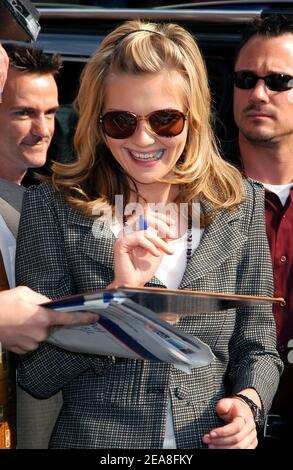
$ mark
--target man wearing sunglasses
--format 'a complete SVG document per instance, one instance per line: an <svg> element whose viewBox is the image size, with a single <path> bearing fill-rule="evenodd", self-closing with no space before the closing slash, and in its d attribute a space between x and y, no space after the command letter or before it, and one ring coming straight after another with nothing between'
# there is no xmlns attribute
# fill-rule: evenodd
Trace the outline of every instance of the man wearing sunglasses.
<svg viewBox="0 0 293 470"><path fill-rule="evenodd" d="M293 162L293 16L275 15L254 22L242 44L237 56L234 69L234 117L239 130L238 143L241 164L244 174L248 177L261 182L265 188L265 209L267 232L274 269L275 294L286 299L283 305L274 305L274 311L278 341L278 350L285 365L285 369L264 432L264 437L261 441L260 447L270 448L274 447L283 448L287 446L286 442L292 434L293 424L293 364L288 361L289 342L293 337L293 246L292 242L293 232Z"/></svg>

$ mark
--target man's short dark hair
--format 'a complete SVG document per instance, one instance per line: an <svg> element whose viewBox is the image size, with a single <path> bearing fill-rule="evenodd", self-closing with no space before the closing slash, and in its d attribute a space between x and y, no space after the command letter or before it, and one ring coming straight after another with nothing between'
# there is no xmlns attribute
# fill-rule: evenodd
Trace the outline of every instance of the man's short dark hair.
<svg viewBox="0 0 293 470"><path fill-rule="evenodd" d="M34 47L26 46L21 46L11 43L2 44L2 45L6 51L9 58L9 62L10 66L20 71L28 73L51 74L54 76L57 75L62 65L62 60L60 55L58 54L49 55L44 53L42 49Z"/></svg>
<svg viewBox="0 0 293 470"><path fill-rule="evenodd" d="M241 42L237 50L236 55L237 60L239 53L246 43L254 36L258 36L266 38L272 38L280 36L284 34L293 34L293 15L279 14L270 14L261 18L255 18L246 30L244 34Z"/></svg>

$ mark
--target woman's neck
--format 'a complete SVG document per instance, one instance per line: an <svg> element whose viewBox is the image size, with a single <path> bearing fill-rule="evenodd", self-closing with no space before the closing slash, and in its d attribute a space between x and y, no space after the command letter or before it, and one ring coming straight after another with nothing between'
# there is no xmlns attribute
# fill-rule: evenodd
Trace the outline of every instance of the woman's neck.
<svg viewBox="0 0 293 470"><path fill-rule="evenodd" d="M168 204L174 202L179 193L179 186L165 183L155 183L146 185L137 184L138 196L138 201L137 200L137 193L135 190L131 191L130 202L137 202L143 204L150 203L167 205Z"/></svg>

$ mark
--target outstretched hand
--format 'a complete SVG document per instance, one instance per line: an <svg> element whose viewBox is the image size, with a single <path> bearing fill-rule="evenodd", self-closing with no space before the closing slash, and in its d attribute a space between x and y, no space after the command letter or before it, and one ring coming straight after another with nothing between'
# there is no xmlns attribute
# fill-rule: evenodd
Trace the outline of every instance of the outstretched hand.
<svg viewBox="0 0 293 470"><path fill-rule="evenodd" d="M219 401L216 406L216 411L218 415L226 424L212 430L207 434L203 436L203 441L208 445L209 449L254 449L257 445L257 434L254 419L251 411L248 405L243 401L237 398L224 398Z"/></svg>
<svg viewBox="0 0 293 470"><path fill-rule="evenodd" d="M16 353L21 354L31 351L37 348L40 342L44 341L49 336L51 327L65 325L84 325L94 323L98 320L98 316L90 313L69 313L55 311L41 307L40 304L50 300L46 297L33 291L27 287L17 287L17 288L1 292L0 295L0 303L1 307L0 314L0 340L4 348Z"/></svg>

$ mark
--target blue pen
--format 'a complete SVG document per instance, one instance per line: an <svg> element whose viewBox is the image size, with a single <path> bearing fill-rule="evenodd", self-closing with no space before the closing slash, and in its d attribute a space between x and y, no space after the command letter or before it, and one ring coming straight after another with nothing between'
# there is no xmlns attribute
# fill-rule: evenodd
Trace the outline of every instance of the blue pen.
<svg viewBox="0 0 293 470"><path fill-rule="evenodd" d="M148 226L147 220L145 219L143 215L140 215L139 218L139 230L147 230Z"/></svg>

